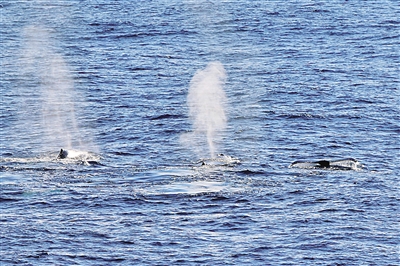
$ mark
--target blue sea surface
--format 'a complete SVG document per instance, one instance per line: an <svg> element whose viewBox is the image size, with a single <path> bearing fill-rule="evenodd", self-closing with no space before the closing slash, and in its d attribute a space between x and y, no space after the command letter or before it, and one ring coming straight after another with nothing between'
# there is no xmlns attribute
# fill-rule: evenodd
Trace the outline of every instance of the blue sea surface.
<svg viewBox="0 0 400 266"><path fill-rule="evenodd" d="M349 0L318 1L306 0L168 0L151 1L61 0L3 0L0 5L0 265L400 265L399 195L400 133L399 91L400 55L400 4L397 0L375 1ZM186 100L192 77L211 62L220 62L226 71L225 94L226 129L216 132L215 145L219 155L212 159L204 135L192 142L183 140L194 131ZM353 170L288 167L295 161L339 160L353 157L363 166ZM56 159L61 148L69 150L70 158Z"/></svg>

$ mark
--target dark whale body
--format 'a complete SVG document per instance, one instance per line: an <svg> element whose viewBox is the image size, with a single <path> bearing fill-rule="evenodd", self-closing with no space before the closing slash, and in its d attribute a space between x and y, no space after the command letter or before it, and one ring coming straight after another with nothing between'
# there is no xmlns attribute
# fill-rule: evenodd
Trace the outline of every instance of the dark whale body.
<svg viewBox="0 0 400 266"><path fill-rule="evenodd" d="M292 168L313 169L321 169L342 170L357 170L361 169L362 165L355 159L351 158L346 158L348 159L343 159L330 161L326 160L312 161L311 162L305 161L296 161L292 163L289 167Z"/></svg>
<svg viewBox="0 0 400 266"><path fill-rule="evenodd" d="M324 168L329 168L330 166L330 161L324 160L320 160L322 161L318 161L316 162L317 166L317 167Z"/></svg>
<svg viewBox="0 0 400 266"><path fill-rule="evenodd" d="M57 159L63 159L67 158L68 154L68 151L63 149L61 149L59 155L58 153Z"/></svg>

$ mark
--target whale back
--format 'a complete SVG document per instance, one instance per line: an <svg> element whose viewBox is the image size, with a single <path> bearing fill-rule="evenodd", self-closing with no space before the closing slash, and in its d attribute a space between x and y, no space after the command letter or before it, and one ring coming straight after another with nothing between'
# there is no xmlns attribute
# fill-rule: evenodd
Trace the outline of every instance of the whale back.
<svg viewBox="0 0 400 266"><path fill-rule="evenodd" d="M313 169L321 169L342 170L359 170L363 168L363 166L356 159L350 158L345 158L347 159L342 159L330 161L326 160L312 161L296 161L291 164L290 164L289 168Z"/></svg>
<svg viewBox="0 0 400 266"><path fill-rule="evenodd" d="M57 159L65 159L68 155L68 151L63 149L61 149L59 154L58 155Z"/></svg>

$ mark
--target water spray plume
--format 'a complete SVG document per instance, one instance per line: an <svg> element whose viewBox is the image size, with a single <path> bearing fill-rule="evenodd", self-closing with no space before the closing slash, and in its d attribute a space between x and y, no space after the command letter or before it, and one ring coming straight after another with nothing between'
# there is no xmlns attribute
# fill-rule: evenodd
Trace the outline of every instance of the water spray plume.
<svg viewBox="0 0 400 266"><path fill-rule="evenodd" d="M206 68L197 72L191 80L189 91L187 98L187 102L189 109L189 116L193 124L193 132L196 137L205 137L207 142L209 151L211 158L215 158L216 146L215 141L217 137L217 133L225 129L226 125L226 115L224 109L224 105L226 101L226 96L223 87L226 80L226 73L223 65L219 62L210 62Z"/></svg>
<svg viewBox="0 0 400 266"><path fill-rule="evenodd" d="M38 87L40 96L39 102L34 106L42 111L40 117L34 117L30 118L37 121L41 129L42 142L45 147L57 148L61 147L71 149L73 146L82 148L83 145L75 116L74 99L76 96L74 89L74 82L67 63L61 54L55 48L51 34L51 30L40 26L28 26L24 29L23 34L25 41L25 47L22 58L27 76L40 81Z"/></svg>

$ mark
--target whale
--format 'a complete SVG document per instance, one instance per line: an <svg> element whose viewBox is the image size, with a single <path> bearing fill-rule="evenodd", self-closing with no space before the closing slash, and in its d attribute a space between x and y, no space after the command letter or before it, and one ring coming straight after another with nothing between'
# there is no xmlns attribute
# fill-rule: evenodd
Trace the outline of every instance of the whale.
<svg viewBox="0 0 400 266"><path fill-rule="evenodd" d="M317 167L322 168L330 168L331 166L331 162L327 160L321 160L316 162L315 162L317 166Z"/></svg>
<svg viewBox="0 0 400 266"><path fill-rule="evenodd" d="M64 159L68 157L68 151L64 149L61 149L57 157L57 159Z"/></svg>
<svg viewBox="0 0 400 266"><path fill-rule="evenodd" d="M78 164L89 165L103 165L98 161L100 158L94 154L90 154L89 152L73 150L68 151L64 149L61 149L56 159L59 160L64 160L64 159L69 163L73 162Z"/></svg>
<svg viewBox="0 0 400 266"><path fill-rule="evenodd" d="M342 159L329 161L329 160L307 161L296 161L290 164L289 168L313 169L318 169L339 170L360 170L362 167L361 163L357 160L353 158L345 158L347 159Z"/></svg>

